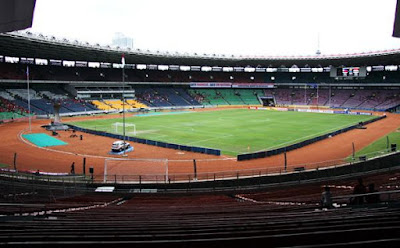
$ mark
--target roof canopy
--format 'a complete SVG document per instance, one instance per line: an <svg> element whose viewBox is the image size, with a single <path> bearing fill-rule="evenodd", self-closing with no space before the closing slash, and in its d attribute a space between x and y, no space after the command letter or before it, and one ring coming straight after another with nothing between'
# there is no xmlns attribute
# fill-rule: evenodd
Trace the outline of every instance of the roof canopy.
<svg viewBox="0 0 400 248"><path fill-rule="evenodd" d="M252 57L228 55L205 54L201 55L197 54L184 54L176 53L144 51L138 49L134 50L126 50L107 46L93 45L76 41L60 40L54 37L48 37L41 35L35 35L28 32L15 32L11 33L0 34L0 55L15 57L36 58L77 61L120 63L122 54L125 54L126 63L130 64L183 65L230 66L272 67L276 68L283 67L289 68L296 66L300 68L307 67L350 66L387 65L397 65L400 60L400 49L389 50L377 52L351 54L333 55L298 56Z"/></svg>

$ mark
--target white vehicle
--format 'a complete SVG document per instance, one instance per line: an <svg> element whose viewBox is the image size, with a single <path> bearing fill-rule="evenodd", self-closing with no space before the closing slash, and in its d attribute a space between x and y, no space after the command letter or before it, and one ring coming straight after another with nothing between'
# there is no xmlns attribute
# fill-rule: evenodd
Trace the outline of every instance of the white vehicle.
<svg viewBox="0 0 400 248"><path fill-rule="evenodd" d="M121 152L121 151L129 149L131 147L130 144L130 143L122 141L115 141L114 143L113 141L112 147L112 151L117 152Z"/></svg>

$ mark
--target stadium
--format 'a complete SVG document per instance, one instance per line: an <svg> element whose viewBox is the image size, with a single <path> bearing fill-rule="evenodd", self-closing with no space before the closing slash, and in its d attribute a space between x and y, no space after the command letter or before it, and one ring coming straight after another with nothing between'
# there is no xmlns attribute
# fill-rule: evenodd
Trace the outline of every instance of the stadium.
<svg viewBox="0 0 400 248"><path fill-rule="evenodd" d="M185 54L104 46L23 31L0 32L0 185L2 189L0 244L19 247L110 247L116 245L124 247L223 247L231 245L265 245L269 247L397 247L399 242L400 159L399 155L400 99L400 49L332 55L319 54L306 56L253 56L210 54ZM330 191L333 200L326 206L320 199L324 189ZM117 140L119 145L129 142L127 148L111 147ZM362 184L365 191L355 191Z"/></svg>

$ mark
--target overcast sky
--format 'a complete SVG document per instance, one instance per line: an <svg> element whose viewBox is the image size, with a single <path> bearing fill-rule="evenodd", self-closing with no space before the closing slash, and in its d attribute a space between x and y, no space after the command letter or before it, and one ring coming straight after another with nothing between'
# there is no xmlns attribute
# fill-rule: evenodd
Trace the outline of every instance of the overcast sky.
<svg viewBox="0 0 400 248"><path fill-rule="evenodd" d="M274 0L197 0L67 0L37 0L31 31L61 38L76 39L91 43L110 44L115 32L121 32L134 39L134 48L175 52L231 54L239 55L314 55L318 46L318 33L320 38L320 49L323 54L331 54L375 51L393 48L400 48L400 39L392 37L396 0Z"/></svg>

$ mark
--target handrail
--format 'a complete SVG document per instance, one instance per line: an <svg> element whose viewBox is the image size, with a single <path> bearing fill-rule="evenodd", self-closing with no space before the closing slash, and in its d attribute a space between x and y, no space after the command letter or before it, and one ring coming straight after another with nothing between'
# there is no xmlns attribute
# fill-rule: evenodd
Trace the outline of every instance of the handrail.
<svg viewBox="0 0 400 248"><path fill-rule="evenodd" d="M0 206L16 206L31 207L45 207L45 204L35 204L19 203L0 203Z"/></svg>
<svg viewBox="0 0 400 248"><path fill-rule="evenodd" d="M336 200L337 199L346 199L350 198L359 197L375 195L392 194L399 193L400 195L400 190L395 190L391 191L379 191L370 193L356 194L345 195L337 196L332 197L332 199Z"/></svg>

